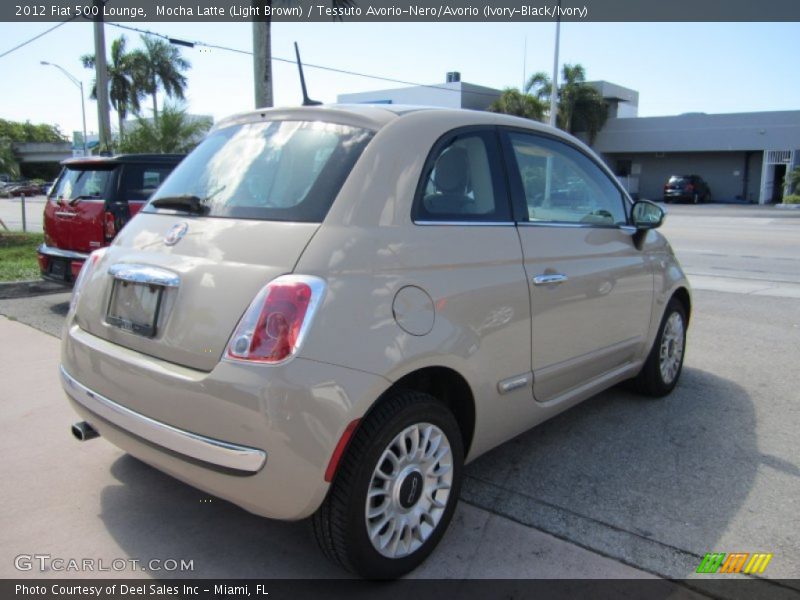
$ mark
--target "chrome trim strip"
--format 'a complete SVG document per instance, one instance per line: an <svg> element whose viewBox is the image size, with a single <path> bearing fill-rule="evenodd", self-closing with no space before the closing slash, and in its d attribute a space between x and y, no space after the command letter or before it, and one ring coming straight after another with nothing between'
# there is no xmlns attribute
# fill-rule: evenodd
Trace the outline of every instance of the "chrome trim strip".
<svg viewBox="0 0 800 600"><path fill-rule="evenodd" d="M533 284L538 286L539 285L543 285L558 284L564 282L568 280L567 276L563 274L541 274L533 277Z"/></svg>
<svg viewBox="0 0 800 600"><path fill-rule="evenodd" d="M60 365L62 384L68 395L87 409L122 429L157 445L191 458L222 467L253 473L260 471L265 464L267 455L263 450L238 445L210 438L176 428L138 413L94 392L78 382Z"/></svg>
<svg viewBox="0 0 800 600"><path fill-rule="evenodd" d="M56 216L63 217L68 217L73 218L77 216L77 213L65 211L57 211L54 213Z"/></svg>
<svg viewBox="0 0 800 600"><path fill-rule="evenodd" d="M177 274L167 270L152 266L132 263L118 263L109 267L108 273L116 279L136 283L164 286L165 287L178 287L180 284L180 278Z"/></svg>
<svg viewBox="0 0 800 600"><path fill-rule="evenodd" d="M430 226L455 226L453 225L462 226L470 226L489 227L487 226L513 227L515 223L506 221L500 222L467 221L433 221L426 220L422 221L413 221L415 225Z"/></svg>
<svg viewBox="0 0 800 600"><path fill-rule="evenodd" d="M42 244L38 247L37 252L44 255L62 258L66 258L78 260L86 260L90 254L64 250L58 248L47 246L46 244Z"/></svg>
<svg viewBox="0 0 800 600"><path fill-rule="evenodd" d="M568 228L592 228L615 229L619 229L628 226L626 225L607 225L596 223L582 223L578 222L574 223L564 222L557 222L543 221L539 222L525 221L520 221L516 225L527 227L545 227Z"/></svg>

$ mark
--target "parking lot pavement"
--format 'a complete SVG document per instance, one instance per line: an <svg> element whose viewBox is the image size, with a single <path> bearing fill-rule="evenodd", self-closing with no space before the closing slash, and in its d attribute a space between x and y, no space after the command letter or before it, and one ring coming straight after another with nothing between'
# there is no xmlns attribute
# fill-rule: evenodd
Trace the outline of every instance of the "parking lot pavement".
<svg viewBox="0 0 800 600"><path fill-rule="evenodd" d="M22 214L22 200L18 197L11 198L0 198L0 218L9 230L16 231L23 231ZM43 231L43 218L44 204L47 198L43 195L39 195L25 198L25 211L26 231L40 233ZM0 231L5 231L1 225Z"/></svg>
<svg viewBox="0 0 800 600"><path fill-rule="evenodd" d="M226 502L208 496L157 471L99 439L81 444L73 439L68 428L77 418L65 399L56 376L60 347L57 338L0 316L0 387L3 391L0 406L0 454L0 478L4 484L4 509L0 513L0 574L2 578L99 576L98 572L18 571L14 566L17 555L47 554L52 557L102 560L107 569L114 559L138 559L143 566L155 558L163 562L151 566L169 565L167 559L193 561L193 571L159 572L126 569L101 573L103 577L338 578L346 575L319 554L308 523L283 523L256 517ZM480 508L462 503L443 542L413 578L651 578L651 575Z"/></svg>

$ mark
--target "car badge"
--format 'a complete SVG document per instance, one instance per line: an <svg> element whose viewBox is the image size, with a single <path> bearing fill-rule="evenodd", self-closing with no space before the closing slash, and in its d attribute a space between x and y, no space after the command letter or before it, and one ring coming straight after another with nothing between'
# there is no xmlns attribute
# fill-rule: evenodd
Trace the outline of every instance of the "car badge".
<svg viewBox="0 0 800 600"><path fill-rule="evenodd" d="M164 238L164 243L169 246L174 245L182 239L186 233L188 229L188 222L180 222L182 223L175 224L167 233Z"/></svg>

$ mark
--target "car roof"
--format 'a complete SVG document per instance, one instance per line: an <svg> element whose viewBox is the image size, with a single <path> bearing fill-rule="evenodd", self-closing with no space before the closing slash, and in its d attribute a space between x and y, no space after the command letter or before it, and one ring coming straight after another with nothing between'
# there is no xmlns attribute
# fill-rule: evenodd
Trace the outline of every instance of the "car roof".
<svg viewBox="0 0 800 600"><path fill-rule="evenodd" d="M557 129L534 120L493 112L455 108L394 104L330 104L326 105L260 109L234 115L221 120L214 126L214 130L237 124L256 122L262 120L317 120L364 128L376 131L397 120L413 114L437 112L444 118L459 115L462 121L464 116L473 117L474 125L503 125L540 131L575 142L574 138Z"/></svg>
<svg viewBox="0 0 800 600"><path fill-rule="evenodd" d="M185 156L185 154L146 154L121 154L109 156L100 156L78 157L67 159L61 162L62 165L72 167L89 167L97 165L122 164L149 163L157 163L170 165L174 165L180 162Z"/></svg>

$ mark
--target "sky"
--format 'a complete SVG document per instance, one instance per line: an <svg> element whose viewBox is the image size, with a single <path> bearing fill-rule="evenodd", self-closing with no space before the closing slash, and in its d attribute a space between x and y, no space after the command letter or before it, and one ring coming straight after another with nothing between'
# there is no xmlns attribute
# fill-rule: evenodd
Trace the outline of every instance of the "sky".
<svg viewBox="0 0 800 600"><path fill-rule="evenodd" d="M561 23L560 64L583 64L589 80L605 80L639 91L639 116L673 115L689 112L722 113L800 109L800 80L792 63L797 58L800 23ZM272 27L273 56L290 59L294 57L293 41L299 42L303 62L423 84L443 84L447 71L460 71L463 81L495 88L520 87L525 73L552 71L555 28L554 23L334 23L275 23ZM0 59L0 118L57 124L65 134L82 128L79 89L53 67L39 65L41 60L56 63L84 82L88 131L97 131L97 105L87 97L94 74L81 66L80 56L94 51L91 23L69 23ZM190 113L211 115L216 119L254 108L252 58L247 54L196 48L180 48L193 67L188 72L187 108ZM159 23L125 24L183 39L225 46L252 51L252 24L251 23ZM307 67L306 76L310 97L326 102L335 102L337 94L399 87L403 85ZM275 106L299 105L301 98L296 66L278 61L273 63ZM53 23L0 23L0 54L53 26ZM113 39L125 34L129 47L141 46L138 33L105 24L107 50Z"/></svg>

